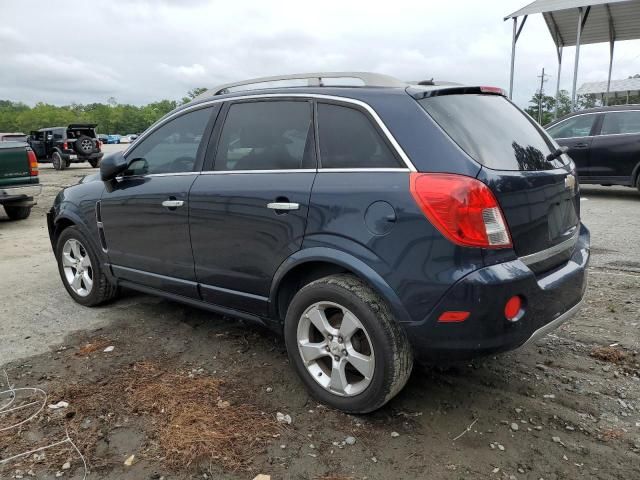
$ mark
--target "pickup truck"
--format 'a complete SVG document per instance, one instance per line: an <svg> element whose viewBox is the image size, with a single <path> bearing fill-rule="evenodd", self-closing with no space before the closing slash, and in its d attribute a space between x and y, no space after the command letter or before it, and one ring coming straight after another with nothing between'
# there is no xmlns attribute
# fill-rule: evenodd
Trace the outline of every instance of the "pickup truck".
<svg viewBox="0 0 640 480"><path fill-rule="evenodd" d="M0 202L9 218L13 220L25 219L30 215L32 207L37 203L35 199L41 192L38 174L38 164L35 153L25 142L0 142Z"/></svg>

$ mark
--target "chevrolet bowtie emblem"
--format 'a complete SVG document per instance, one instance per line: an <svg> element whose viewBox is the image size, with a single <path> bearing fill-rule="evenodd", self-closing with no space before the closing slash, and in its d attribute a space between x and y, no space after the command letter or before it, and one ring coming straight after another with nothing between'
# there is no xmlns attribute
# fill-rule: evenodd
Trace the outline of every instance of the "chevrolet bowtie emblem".
<svg viewBox="0 0 640 480"><path fill-rule="evenodd" d="M564 182L565 184L565 188L573 191L575 188L576 180L574 175L570 174L566 177L565 178Z"/></svg>

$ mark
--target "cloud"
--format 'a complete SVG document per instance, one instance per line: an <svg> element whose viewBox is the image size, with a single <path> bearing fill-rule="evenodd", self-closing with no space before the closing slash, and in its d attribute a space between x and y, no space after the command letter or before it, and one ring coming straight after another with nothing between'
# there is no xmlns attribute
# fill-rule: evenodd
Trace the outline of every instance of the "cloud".
<svg viewBox="0 0 640 480"><path fill-rule="evenodd" d="M192 87L210 86L246 78L307 71L371 70L405 79L435 78L465 83L494 85L508 88L511 41L511 23L502 21L504 15L521 7L524 1L483 2L460 0L454 3L410 0L392 9L387 2L327 0L320 3L302 3L298 0L226 2L203 0L96 0L88 7L69 0L56 0L56 21L52 21L48 0L32 0L28 11L18 2L5 2L0 37L3 52L0 71L0 97L32 103L43 101L57 103L104 101L112 95L119 101L140 104L164 98L179 99ZM556 55L547 27L539 15L529 18L518 43L516 62L515 100L524 106L538 87L537 76L543 65L552 76L546 86L547 92L555 89ZM602 79L608 65L606 45L584 46L578 82ZM640 72L639 42L622 42L615 47L614 79ZM570 89L573 49L566 49L561 87ZM26 30L8 26L29 24Z"/></svg>

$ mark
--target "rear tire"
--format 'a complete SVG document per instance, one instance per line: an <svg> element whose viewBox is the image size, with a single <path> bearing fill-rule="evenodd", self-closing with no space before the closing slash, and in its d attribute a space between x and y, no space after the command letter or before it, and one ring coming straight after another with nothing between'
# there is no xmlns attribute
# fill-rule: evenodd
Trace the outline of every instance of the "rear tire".
<svg viewBox="0 0 640 480"><path fill-rule="evenodd" d="M348 413L368 413L381 407L397 394L406 384L413 366L413 355L405 332L393 318L386 302L363 281L350 275L343 274L329 276L315 281L303 287L294 297L287 311L285 322L285 340L290 362L310 393L321 402Z"/></svg>
<svg viewBox="0 0 640 480"><path fill-rule="evenodd" d="M61 154L59 152L55 151L52 155L52 162L54 169L59 170L64 170L67 166L67 162L63 159Z"/></svg>
<svg viewBox="0 0 640 480"><path fill-rule="evenodd" d="M76 302L85 306L97 306L110 300L117 295L117 286L111 283L104 272L103 266L90 241L81 230L74 226L71 226L62 231L57 240L55 251L60 276L67 291Z"/></svg>
<svg viewBox="0 0 640 480"><path fill-rule="evenodd" d="M98 167L99 163L99 160L95 159L89 159L88 161L92 168L94 168Z"/></svg>
<svg viewBox="0 0 640 480"><path fill-rule="evenodd" d="M11 220L22 220L28 218L30 215L32 207L12 206L5 205L4 208L7 215Z"/></svg>

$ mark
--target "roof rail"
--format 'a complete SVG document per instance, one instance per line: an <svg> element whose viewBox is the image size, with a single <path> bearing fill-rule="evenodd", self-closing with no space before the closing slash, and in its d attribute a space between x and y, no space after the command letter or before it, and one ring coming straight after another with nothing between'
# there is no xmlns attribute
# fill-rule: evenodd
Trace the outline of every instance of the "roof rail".
<svg viewBox="0 0 640 480"><path fill-rule="evenodd" d="M306 73L256 78L220 85L211 89L197 97L198 99L227 93L233 88L243 86L265 83L292 80L308 80L308 86L315 87L320 87L324 86L324 80L331 79L341 79L348 78L361 80L365 86L380 87L405 87L407 84L393 77L386 75L368 72L318 72L316 73ZM261 87L259 86L255 89L266 88L278 88L273 86Z"/></svg>

